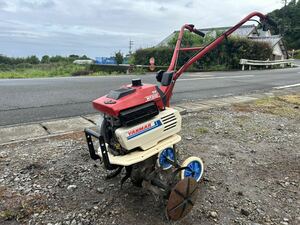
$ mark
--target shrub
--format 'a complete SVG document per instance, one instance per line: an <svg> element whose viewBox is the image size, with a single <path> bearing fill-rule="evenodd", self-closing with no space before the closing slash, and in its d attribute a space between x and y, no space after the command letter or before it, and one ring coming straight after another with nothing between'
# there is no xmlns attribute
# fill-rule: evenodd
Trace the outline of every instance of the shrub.
<svg viewBox="0 0 300 225"><path fill-rule="evenodd" d="M116 73L114 72L121 73L126 73L126 72L128 68L128 66L114 65L101 65L93 64L91 65L90 66L90 70L93 72L100 72L100 71L111 74L112 73Z"/></svg>
<svg viewBox="0 0 300 225"><path fill-rule="evenodd" d="M20 69L33 68L33 65L29 63L19 63L21 64L17 64L15 67L16 69Z"/></svg>
<svg viewBox="0 0 300 225"><path fill-rule="evenodd" d="M239 62L241 58L262 60L266 60L270 57L272 53L272 49L267 43L255 42L251 40L244 38L237 38L233 37L226 40L220 45L216 48L208 53L201 59L196 62L193 66L189 68L190 71L199 70L212 70L224 68L229 69L237 69L240 67ZM155 64L162 66L169 66L173 53L173 48L167 47L156 47L152 48L141 49L137 50L134 54L134 60L137 65L148 65L151 57L155 57ZM180 52L177 64L177 69L185 63L191 57L196 53L194 52Z"/></svg>
<svg viewBox="0 0 300 225"><path fill-rule="evenodd" d="M11 66L7 64L0 63L0 71L8 71L12 69L12 66Z"/></svg>
<svg viewBox="0 0 300 225"><path fill-rule="evenodd" d="M92 72L88 70L79 70L81 71L76 71L71 74L73 76L81 76L88 75Z"/></svg>
<svg viewBox="0 0 300 225"><path fill-rule="evenodd" d="M158 47L156 48L152 47L154 48L138 49L133 55L135 64L138 65L149 65L149 59L152 57L156 58L155 59L155 64L157 65L164 66L168 66L171 60L173 52L173 49L168 47Z"/></svg>
<svg viewBox="0 0 300 225"><path fill-rule="evenodd" d="M294 53L294 58L296 59L300 59L300 50L296 50Z"/></svg>

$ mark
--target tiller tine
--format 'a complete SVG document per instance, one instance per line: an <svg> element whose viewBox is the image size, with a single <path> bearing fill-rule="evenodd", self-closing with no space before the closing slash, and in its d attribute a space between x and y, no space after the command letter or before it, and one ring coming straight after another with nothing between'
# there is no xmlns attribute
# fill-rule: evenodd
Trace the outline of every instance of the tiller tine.
<svg viewBox="0 0 300 225"><path fill-rule="evenodd" d="M180 219L187 215L191 210L196 200L198 192L198 187L197 183L195 179L189 177L182 180L178 182L172 190L170 194L168 202L166 208L166 215L169 220L171 220L175 221Z"/></svg>
<svg viewBox="0 0 300 225"><path fill-rule="evenodd" d="M107 174L105 179L111 179L115 177L121 173L123 168L122 166L118 167L117 169L112 172L108 174Z"/></svg>
<svg viewBox="0 0 300 225"><path fill-rule="evenodd" d="M125 166L126 172L125 176L121 179L121 189L122 189L124 182L129 178L130 178L132 170L132 166L127 166L126 168Z"/></svg>

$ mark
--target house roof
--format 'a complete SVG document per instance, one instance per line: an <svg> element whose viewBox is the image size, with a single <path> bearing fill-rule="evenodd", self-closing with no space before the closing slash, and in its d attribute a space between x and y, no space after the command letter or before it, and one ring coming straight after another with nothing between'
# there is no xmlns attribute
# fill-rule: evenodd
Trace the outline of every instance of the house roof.
<svg viewBox="0 0 300 225"><path fill-rule="evenodd" d="M232 36L244 37L254 41L267 43L274 49L275 45L279 43L280 48L281 48L283 53L287 56L286 48L285 47L283 42L282 41L282 37L279 35L271 35L270 31L264 31L261 29L257 29L257 27L253 24L251 25L244 25L240 27L235 31L233 32ZM209 35L217 37L217 32L222 32L222 33L232 27L217 27L215 28L206 28L198 29L201 31L206 34L211 34ZM157 46L167 46L169 42L175 35L179 31L174 31L174 32L161 41Z"/></svg>
<svg viewBox="0 0 300 225"><path fill-rule="evenodd" d="M271 35L273 36L269 36L265 37L267 36L250 37L248 38L254 41L260 42L264 42L269 43L271 47L273 47L283 38L279 35Z"/></svg>
<svg viewBox="0 0 300 225"><path fill-rule="evenodd" d="M244 25L240 27L235 31L234 31L232 35L234 35L242 37L249 37L255 30L257 33L256 26L254 25ZM223 32L227 30L232 27L217 27L215 28L201 28L197 30L201 30L200 31L206 34L210 33L215 36L216 36L216 32ZM179 32L180 31L174 31L174 32L161 41L157 46L166 46L171 39L173 38L175 34Z"/></svg>
<svg viewBox="0 0 300 225"><path fill-rule="evenodd" d="M252 32L256 30L256 26L254 25L244 25L240 27L235 31L234 31L232 35L235 35L243 37L248 37ZM201 31L206 34L209 33L216 31L223 32L231 28L232 27L218 27L214 28L204 28L198 29Z"/></svg>
<svg viewBox="0 0 300 225"><path fill-rule="evenodd" d="M169 42L175 35L178 31L175 31L172 33L161 41L162 42L160 42L155 46L167 46Z"/></svg>

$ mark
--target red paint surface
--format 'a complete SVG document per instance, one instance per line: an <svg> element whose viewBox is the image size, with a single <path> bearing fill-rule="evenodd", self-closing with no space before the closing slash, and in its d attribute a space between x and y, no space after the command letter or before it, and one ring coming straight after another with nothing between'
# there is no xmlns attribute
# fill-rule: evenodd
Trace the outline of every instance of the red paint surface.
<svg viewBox="0 0 300 225"><path fill-rule="evenodd" d="M132 87L133 88L137 90L133 93L116 100L106 97L108 96L103 96L93 101L93 104L94 108L102 112L116 117L119 115L120 111L134 107L149 102L154 101L160 110L163 110L164 108L162 101L159 94L156 89L156 85L148 84L143 84L143 86L136 87ZM109 100L112 100L116 102L115 104L106 104L104 103ZM132 85L128 85L124 87L130 87Z"/></svg>

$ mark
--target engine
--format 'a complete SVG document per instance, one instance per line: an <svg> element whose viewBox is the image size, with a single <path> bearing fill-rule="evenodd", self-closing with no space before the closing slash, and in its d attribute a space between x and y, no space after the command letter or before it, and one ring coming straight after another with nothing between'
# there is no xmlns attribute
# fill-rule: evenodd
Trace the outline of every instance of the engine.
<svg viewBox="0 0 300 225"><path fill-rule="evenodd" d="M144 116L136 117L132 115L125 113L129 117L122 118L120 115L120 118L116 119L110 116L105 115L101 128L101 133L104 137L106 143L107 143L112 154L117 155L123 155L129 152L137 150L146 150L156 145L160 141L166 138L179 132L181 128L181 118L180 113L176 110L172 108L166 108L165 110L158 113L157 115L153 116L153 111L148 114L144 114ZM139 114L141 109L137 107L136 111L132 110L132 114ZM136 118L142 118L144 122L141 122ZM124 121L125 118L130 119Z"/></svg>
<svg viewBox="0 0 300 225"><path fill-rule="evenodd" d="M109 94L99 98L93 101L94 108L100 111L104 114L104 118L100 128L100 132L108 146L110 151L113 155L124 155L132 151L139 150L146 150L154 146L160 141L180 131L181 127L181 117L178 111L174 109L166 107L164 101L164 94L157 85L146 84L142 84L140 79L134 79L131 85L125 85L116 90L112 90Z"/></svg>

